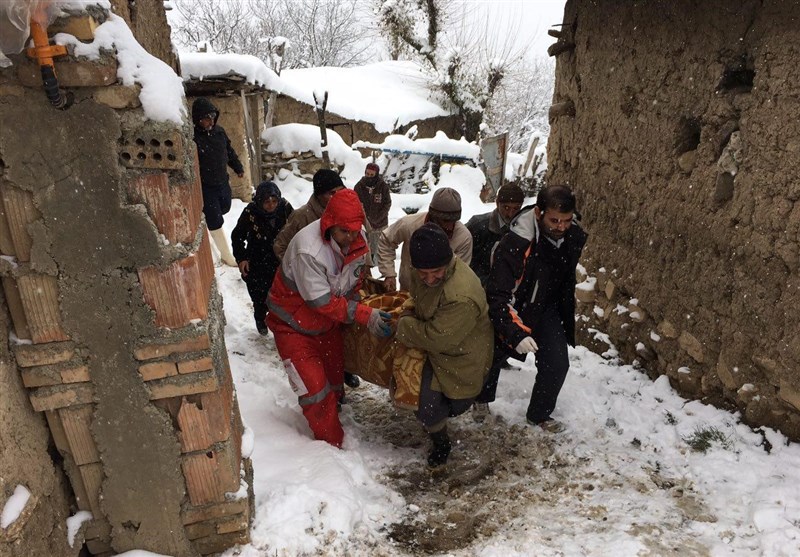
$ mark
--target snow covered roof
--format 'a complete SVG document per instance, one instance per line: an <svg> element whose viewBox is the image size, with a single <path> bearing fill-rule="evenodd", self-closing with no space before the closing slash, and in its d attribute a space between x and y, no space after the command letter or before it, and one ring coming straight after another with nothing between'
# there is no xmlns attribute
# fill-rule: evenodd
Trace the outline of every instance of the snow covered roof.
<svg viewBox="0 0 800 557"><path fill-rule="evenodd" d="M224 80L239 81L266 88L314 107L314 92L328 91L327 110L347 119L368 122L379 132L388 133L400 126L416 121L439 116L447 116L452 113L433 99L431 79L417 63L406 61L387 61L354 68L325 67L285 70L279 76L265 65L263 61L252 55L204 53L180 53L181 70L184 81Z"/></svg>
<svg viewBox="0 0 800 557"><path fill-rule="evenodd" d="M252 55L235 54L199 53L180 53L181 72L184 81L196 80L201 81L217 81L221 80L242 81L254 86L272 89L277 86L278 75L265 65L263 61Z"/></svg>
<svg viewBox="0 0 800 557"><path fill-rule="evenodd" d="M440 116L447 116L452 114L433 98L430 78L417 63L407 61L386 61L353 68L323 67L291 70L284 70L273 90L315 107L313 92L323 90L328 92L327 110L348 119L364 121L373 124L378 132L386 133L414 121Z"/></svg>

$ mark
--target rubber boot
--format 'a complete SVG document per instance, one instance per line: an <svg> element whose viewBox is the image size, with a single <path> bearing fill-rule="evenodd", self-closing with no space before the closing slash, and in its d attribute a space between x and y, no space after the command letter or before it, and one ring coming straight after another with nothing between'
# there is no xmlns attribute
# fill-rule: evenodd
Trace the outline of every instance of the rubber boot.
<svg viewBox="0 0 800 557"><path fill-rule="evenodd" d="M236 260L232 254L223 227L215 230L208 230L220 255L221 262L226 265L234 267L238 267Z"/></svg>
<svg viewBox="0 0 800 557"><path fill-rule="evenodd" d="M428 433L432 443L432 449L428 456L428 467L433 470L443 467L446 463L451 451L451 442L446 427L434 433Z"/></svg>
<svg viewBox="0 0 800 557"><path fill-rule="evenodd" d="M355 389L360 386L360 379L357 375L346 372L344 374L344 383L351 388Z"/></svg>

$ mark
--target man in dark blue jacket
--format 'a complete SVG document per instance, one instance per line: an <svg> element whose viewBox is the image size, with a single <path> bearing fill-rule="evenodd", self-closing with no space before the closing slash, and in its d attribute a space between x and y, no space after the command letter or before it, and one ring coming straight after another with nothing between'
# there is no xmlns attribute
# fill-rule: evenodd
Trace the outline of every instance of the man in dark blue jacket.
<svg viewBox="0 0 800 557"><path fill-rule="evenodd" d="M192 104L192 118L194 125L194 140L197 147L203 198L203 211L210 234L220 253L222 261L227 265L236 266L236 261L230 251L222 226L224 221L223 216L230 211L232 196L227 170L228 166L241 178L244 174L244 169L224 129L218 125L219 109L206 97L198 97Z"/></svg>
<svg viewBox="0 0 800 557"><path fill-rule="evenodd" d="M286 223L293 209L290 203L283 198L277 185L272 182L262 182L258 187L252 202L244 208L232 233L233 253L253 303L255 321L258 332L265 336L268 331L266 322L267 310L267 296L280 262L273 249L275 238Z"/></svg>
<svg viewBox="0 0 800 557"><path fill-rule="evenodd" d="M528 353L535 353L537 374L526 416L529 423L540 427L549 432L556 433L564 429L564 425L551 417L569 368L567 345L575 346L575 273L587 236L574 217L576 205L574 194L567 186L555 185L540 191L534 208L526 208L515 217L508 232L496 247L487 287L490 317L495 328L496 344L510 356L524 362ZM493 400L496 385L487 380L480 398L487 402ZM491 369L490 373L499 374L499 369Z"/></svg>

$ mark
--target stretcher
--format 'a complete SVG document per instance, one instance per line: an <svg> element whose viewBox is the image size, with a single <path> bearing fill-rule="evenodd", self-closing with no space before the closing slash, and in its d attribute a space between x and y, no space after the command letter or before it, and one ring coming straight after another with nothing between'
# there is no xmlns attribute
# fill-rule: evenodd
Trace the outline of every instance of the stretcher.
<svg viewBox="0 0 800 557"><path fill-rule="evenodd" d="M377 337L369 332L365 326L353 323L344 328L345 371L355 374L367 382L389 389L391 399L396 406L413 410L417 409L423 367L427 354L417 349L407 347L395 339L394 335L384 338ZM397 320L404 311L413 311L413 302L406 291L392 294L374 294L363 298L361 302L373 308L379 309L392 315L391 323L392 331L396 330Z"/></svg>

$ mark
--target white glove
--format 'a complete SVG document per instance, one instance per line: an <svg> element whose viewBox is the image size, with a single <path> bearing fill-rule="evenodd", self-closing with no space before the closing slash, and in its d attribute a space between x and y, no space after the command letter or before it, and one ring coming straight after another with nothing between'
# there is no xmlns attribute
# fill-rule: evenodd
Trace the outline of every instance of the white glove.
<svg viewBox="0 0 800 557"><path fill-rule="evenodd" d="M538 350L538 346L531 336L527 336L516 346L515 350L520 354L534 353Z"/></svg>
<svg viewBox="0 0 800 557"><path fill-rule="evenodd" d="M392 333L389 322L391 319L391 314L377 309L373 309L370 315L367 325L367 329L374 335L378 337L389 337Z"/></svg>

